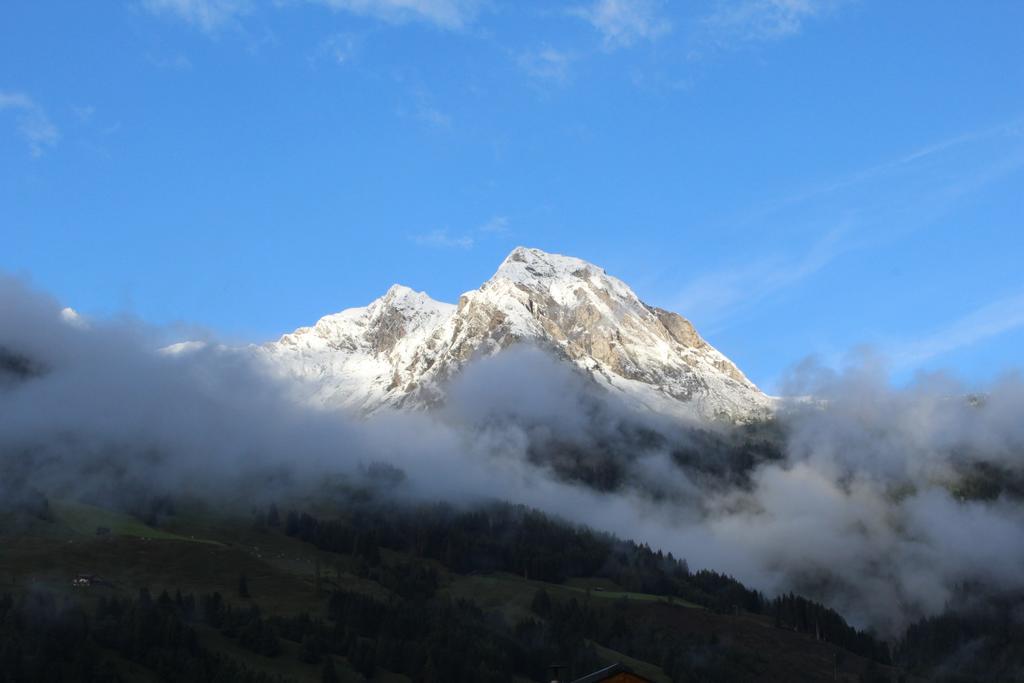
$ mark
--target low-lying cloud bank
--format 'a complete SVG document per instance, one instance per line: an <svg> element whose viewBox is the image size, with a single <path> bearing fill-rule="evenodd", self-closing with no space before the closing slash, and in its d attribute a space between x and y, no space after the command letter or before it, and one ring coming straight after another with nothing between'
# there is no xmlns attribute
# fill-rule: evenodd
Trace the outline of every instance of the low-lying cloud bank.
<svg viewBox="0 0 1024 683"><path fill-rule="evenodd" d="M692 566L726 571L767 592L794 590L827 602L858 622L890 636L912 618L941 611L958 584L979 583L1000 590L1024 588L1024 381L1011 374L975 396L948 377L928 376L904 389L893 389L877 364L866 361L841 374L809 366L793 374L791 393L815 398L780 411L777 450L747 447L764 436L681 425L622 404L538 349L520 348L474 363L452 383L446 407L436 414L383 414L366 420L304 407L289 398L295 391L262 371L250 355L208 347L181 354L159 353L155 331L123 321L68 321L57 302L13 279L0 280L0 498L34 487L56 495L100 497L139 485L232 501L270 500L323 486L334 477L367 480L367 464L385 462L403 470L402 497L466 502L497 498L518 502L663 548L689 560Z"/></svg>

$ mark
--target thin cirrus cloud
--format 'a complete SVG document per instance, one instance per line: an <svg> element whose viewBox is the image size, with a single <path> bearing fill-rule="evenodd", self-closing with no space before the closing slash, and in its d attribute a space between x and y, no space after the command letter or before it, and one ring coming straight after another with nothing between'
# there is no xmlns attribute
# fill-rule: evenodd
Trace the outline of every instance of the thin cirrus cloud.
<svg viewBox="0 0 1024 683"><path fill-rule="evenodd" d="M768 211L777 210L786 206L808 201L880 180L891 183L894 176L908 171L921 162L940 162L945 156L945 162L954 164L961 174L984 180L1005 165L1000 161L979 166L969 163L970 156L961 159L953 155L960 153L968 154L989 144L996 145L1001 152L1010 151L1009 158L1014 158L1013 150L1019 147L1024 136L1024 118L1018 118L992 126L972 130L926 144L898 157L827 182L814 185L788 197L784 197L768 207ZM942 193L949 196L957 193L951 191L951 186L946 186Z"/></svg>
<svg viewBox="0 0 1024 683"><path fill-rule="evenodd" d="M353 61L359 50L360 39L352 33L338 33L330 36L321 42L316 52L316 58L324 59L339 65L346 65Z"/></svg>
<svg viewBox="0 0 1024 683"><path fill-rule="evenodd" d="M536 79L558 83L563 83L568 80L570 73L570 67L574 59L571 53L548 46L543 46L538 48L525 51L520 53L517 60L520 67L528 74Z"/></svg>
<svg viewBox="0 0 1024 683"><path fill-rule="evenodd" d="M703 19L703 27L718 44L752 42L762 42L778 40L799 34L807 21L832 11L846 0L742 0L718 3L717 9Z"/></svg>
<svg viewBox="0 0 1024 683"><path fill-rule="evenodd" d="M1024 139L1019 118L1007 123L971 131L928 144L901 156L824 183L809 187L732 220L736 225L803 225L806 230L841 221L842 232L833 231L802 252L764 256L748 253L741 265L700 275L672 299L674 307L712 330L725 328L758 303L799 285L844 253L878 247L925 228L946 215L968 197L1024 168ZM907 364L939 355L938 338L905 344L889 355L907 358ZM968 339L980 331L994 329L993 319L969 318L961 322L959 333L948 338ZM1013 312L1005 306L990 310ZM1005 319L1012 322L1018 318L1008 314Z"/></svg>
<svg viewBox="0 0 1024 683"><path fill-rule="evenodd" d="M39 157L43 155L46 150L55 147L60 138L60 133L57 127L52 123L44 109L25 93L16 92L0 91L0 112L11 111L15 113L16 124L18 133L27 143L32 156Z"/></svg>
<svg viewBox="0 0 1024 683"><path fill-rule="evenodd" d="M479 238L496 238L509 235L511 220L505 215L495 215L480 225L473 231L458 235L453 235L447 228L437 229L411 237L413 242L421 246L437 248L470 249L475 246Z"/></svg>
<svg viewBox="0 0 1024 683"><path fill-rule="evenodd" d="M474 245L475 241L473 237L468 235L457 236L453 235L446 229L436 229L423 234L413 236L413 241L420 246L447 248L469 249Z"/></svg>
<svg viewBox="0 0 1024 683"><path fill-rule="evenodd" d="M930 334L895 345L887 351L895 366L900 368L913 367L955 351L1024 327L1024 290L988 302Z"/></svg>
<svg viewBox="0 0 1024 683"><path fill-rule="evenodd" d="M465 28L475 20L481 8L481 0L307 0L307 4L317 4L338 11L375 18L391 23L403 23L411 21L422 21L446 30L459 30ZM252 12L258 4L253 0L142 0L142 7L155 14L174 16L210 34L236 22L239 18ZM284 3L269 3L279 7Z"/></svg>
<svg viewBox="0 0 1024 683"><path fill-rule="evenodd" d="M439 108L434 104L432 95L424 88L416 88L412 90L409 105L398 109L398 115L411 117L421 122L431 129L440 130L451 128L453 121L452 116Z"/></svg>
<svg viewBox="0 0 1024 683"><path fill-rule="evenodd" d="M627 47L643 41L652 41L672 31L672 24L661 12L663 3L658 0L597 0L591 4L570 8L570 14L585 20L602 35L604 46L608 49Z"/></svg>
<svg viewBox="0 0 1024 683"><path fill-rule="evenodd" d="M507 216L494 216L479 227L480 232L492 234L504 234L508 232L510 222Z"/></svg>
<svg viewBox="0 0 1024 683"><path fill-rule="evenodd" d="M417 104L414 116L432 128L439 128L437 129L449 128L452 124L452 119L450 115L431 105L422 102Z"/></svg>
<svg viewBox="0 0 1024 683"><path fill-rule="evenodd" d="M252 6L249 0L143 0L142 6L153 14L173 16L181 20L193 25L206 32L214 32L234 22L241 16L251 12Z"/></svg>
<svg viewBox="0 0 1024 683"><path fill-rule="evenodd" d="M425 21L443 29L456 30L465 28L475 20L481 9L482 4L480 0L311 0L330 8L373 17L394 23L403 23L409 21Z"/></svg>
<svg viewBox="0 0 1024 683"><path fill-rule="evenodd" d="M674 303L675 309L711 328L723 325L728 319L785 289L795 286L821 270L851 246L841 241L841 230L832 230L817 240L804 253L794 256L771 256L739 266L708 273L692 281L677 297Z"/></svg>

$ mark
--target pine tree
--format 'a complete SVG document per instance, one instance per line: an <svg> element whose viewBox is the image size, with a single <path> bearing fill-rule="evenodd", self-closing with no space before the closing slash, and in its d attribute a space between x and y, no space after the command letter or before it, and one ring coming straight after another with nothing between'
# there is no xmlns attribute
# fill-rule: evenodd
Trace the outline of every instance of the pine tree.
<svg viewBox="0 0 1024 683"><path fill-rule="evenodd" d="M340 680L335 669L332 657L328 656L326 659L322 668L321 677L321 683L339 683Z"/></svg>
<svg viewBox="0 0 1024 683"><path fill-rule="evenodd" d="M531 604L531 610L536 614L542 617L547 617L551 612L552 605L551 602L550 597L545 589L539 589L535 594Z"/></svg>

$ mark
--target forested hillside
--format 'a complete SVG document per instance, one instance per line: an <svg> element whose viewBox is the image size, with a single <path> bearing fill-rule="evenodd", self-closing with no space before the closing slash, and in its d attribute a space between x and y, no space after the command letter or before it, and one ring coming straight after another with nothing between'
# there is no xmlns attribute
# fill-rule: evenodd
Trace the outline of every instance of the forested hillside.
<svg viewBox="0 0 1024 683"><path fill-rule="evenodd" d="M887 645L853 628L831 609L792 595L771 600L727 576L707 569L692 571L684 559L561 521L528 508L497 503L475 507L382 504L375 501L262 506L240 515L216 514L199 502L156 497L114 509L32 496L3 515L4 548L0 565L7 586L0 589L0 680L84 681L151 680L197 681L332 680L496 681L543 680L550 663L566 664L569 675L581 675L615 661L627 661L658 681L760 680L800 673L810 680L860 680L865 676L894 675ZM89 577L84 588L69 585L79 573Z"/></svg>

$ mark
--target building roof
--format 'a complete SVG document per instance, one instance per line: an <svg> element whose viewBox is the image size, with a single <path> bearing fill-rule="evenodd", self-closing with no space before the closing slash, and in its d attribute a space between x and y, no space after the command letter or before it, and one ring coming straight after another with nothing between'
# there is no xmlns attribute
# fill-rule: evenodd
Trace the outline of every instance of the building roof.
<svg viewBox="0 0 1024 683"><path fill-rule="evenodd" d="M622 663L617 663L572 681L572 683L597 683L614 679L624 681L649 682L650 679L637 674Z"/></svg>

